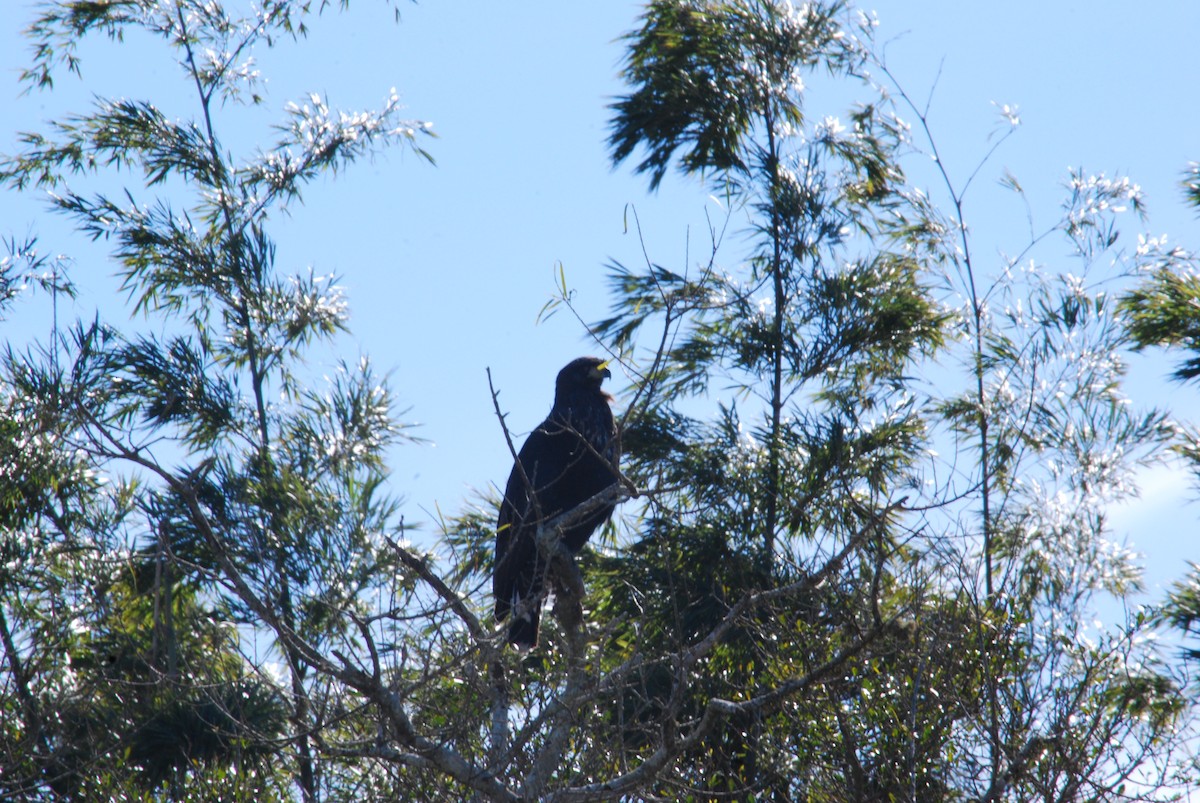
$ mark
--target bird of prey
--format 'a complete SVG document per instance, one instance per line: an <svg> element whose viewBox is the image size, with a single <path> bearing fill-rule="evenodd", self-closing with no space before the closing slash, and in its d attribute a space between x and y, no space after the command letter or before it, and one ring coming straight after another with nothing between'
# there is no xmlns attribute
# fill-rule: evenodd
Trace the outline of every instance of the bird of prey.
<svg viewBox="0 0 1200 803"><path fill-rule="evenodd" d="M590 356L572 360L557 375L554 404L547 418L532 431L521 448L506 485L497 523L493 588L496 621L510 619L508 641L521 649L536 646L541 608L546 595L546 578L550 555L541 554L537 542L539 528L560 516L561 543L573 554L579 551L594 531L611 517L615 503L597 505L592 509L579 509L582 504L619 481L619 446L614 418L610 407L611 397L600 388L604 379L612 376L606 362Z"/></svg>

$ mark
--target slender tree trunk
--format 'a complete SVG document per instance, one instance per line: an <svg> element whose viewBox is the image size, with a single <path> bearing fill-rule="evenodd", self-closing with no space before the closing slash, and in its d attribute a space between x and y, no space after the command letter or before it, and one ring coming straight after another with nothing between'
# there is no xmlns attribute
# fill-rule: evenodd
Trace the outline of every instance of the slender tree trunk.
<svg viewBox="0 0 1200 803"><path fill-rule="evenodd" d="M776 529L779 516L779 499L781 492L780 468L782 444L781 440L783 401L784 319L787 303L783 269L782 227L777 202L777 193L780 182L779 159L772 115L768 107L764 115L768 143L767 164L771 209L771 235L772 245L771 266L774 308L771 335L771 423L768 450L768 489L763 549L765 570L773 574Z"/></svg>
<svg viewBox="0 0 1200 803"><path fill-rule="evenodd" d="M300 655L285 643L285 649L291 681L293 700L291 718L297 752L298 784L304 803L314 803L318 800L311 743L309 733L311 729L309 701L305 685L306 671ZM286 627L293 632L297 630L288 577L281 567L280 617Z"/></svg>
<svg viewBox="0 0 1200 803"><path fill-rule="evenodd" d="M49 747L42 726L42 719L37 700L29 689L29 679L19 653L16 648L3 606L0 604L0 640L3 644L7 661L17 695L20 702L30 738L48 753Z"/></svg>

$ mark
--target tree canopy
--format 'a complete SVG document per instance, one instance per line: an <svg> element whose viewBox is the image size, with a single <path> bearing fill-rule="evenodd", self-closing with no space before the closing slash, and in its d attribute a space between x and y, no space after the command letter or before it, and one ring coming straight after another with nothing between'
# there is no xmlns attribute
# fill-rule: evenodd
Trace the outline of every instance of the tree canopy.
<svg viewBox="0 0 1200 803"><path fill-rule="evenodd" d="M265 89L247 59L305 31L338 4L277 0L246 9L198 0L42 4L28 32L37 49L24 81L48 91L62 69L80 72L79 42L148 32L185 70L190 116L171 118L150 99L107 98L31 133L0 164L0 185L52 190L53 211L110 248L130 309L154 324L146 331L98 316L56 328L51 340L8 344L0 364L0 794L11 800L660 800L955 801L1164 799L1194 783L1194 710L1186 663L1157 647L1156 633L1200 620L1193 577L1158 612L1136 609L1109 627L1094 624L1097 605L1131 600L1138 568L1106 524L1112 505L1136 493L1136 468L1200 450L1193 428L1125 393L1126 362L1147 346L1197 348L1193 257L1153 239L1124 250L1118 234L1144 211L1139 189L1127 178L1071 172L1060 217L1007 249L1014 257L980 260L970 225L972 179L947 170L927 112L883 62L870 19L842 2L651 0L622 43L624 92L610 105L609 155L658 186L672 169L694 178L724 209L699 260L609 264L610 313L580 328L631 380L617 395L622 479L600 503L623 505L580 556L584 616L557 606L534 651L512 651L488 593L499 497L445 518L434 536L408 530L387 458L412 436L369 358L346 359L326 378L305 362L317 345L338 349L351 321L338 280L277 265L273 220L331 174L389 147L427 157L424 123L403 118L394 91L374 111L342 113L320 94L286 106L274 142L235 153L224 127L263 100ZM69 273L47 265L33 242L10 241L0 275L0 317L22 302L21 277L40 273L45 292L76 292ZM809 108L812 85L834 86L835 108ZM530 537L551 546L564 534L552 519ZM576 304L566 279L546 311ZM927 186L909 175L916 160L935 164ZM494 388L499 437L511 435ZM1196 378L1195 357L1184 357L1179 378Z"/></svg>

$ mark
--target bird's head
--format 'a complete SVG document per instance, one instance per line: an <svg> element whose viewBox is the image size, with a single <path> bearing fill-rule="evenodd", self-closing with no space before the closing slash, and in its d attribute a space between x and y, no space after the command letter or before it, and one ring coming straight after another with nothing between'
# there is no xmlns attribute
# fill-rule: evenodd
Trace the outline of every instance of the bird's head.
<svg viewBox="0 0 1200 803"><path fill-rule="evenodd" d="M604 379L611 378L612 374L608 367L610 361L591 357L580 357L569 363L559 372L556 383L556 391L559 395L576 393L582 390L598 391Z"/></svg>

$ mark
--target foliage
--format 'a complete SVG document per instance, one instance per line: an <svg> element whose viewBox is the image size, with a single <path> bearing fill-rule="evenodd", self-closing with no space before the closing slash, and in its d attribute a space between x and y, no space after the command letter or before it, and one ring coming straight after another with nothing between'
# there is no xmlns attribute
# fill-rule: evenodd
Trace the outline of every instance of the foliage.
<svg viewBox="0 0 1200 803"><path fill-rule="evenodd" d="M1129 594L1138 580L1128 554L1107 540L1104 506L1133 492L1132 469L1161 455L1176 433L1163 412L1133 408L1121 393L1123 330L1112 291L1145 265L1150 255L1115 252L1117 213L1142 207L1138 189L1127 180L1072 174L1062 220L1027 244L992 277L973 260L965 193L945 171L937 173L950 214L907 183L898 159L907 149L929 150L940 172L936 138L871 48L870 19L827 35L836 5L651 2L641 30L632 35L626 77L633 91L616 103L610 143L617 161L644 152L638 167L657 185L677 150L680 170L704 174L716 196L749 213L756 246L742 267L721 266L718 229L712 259L691 274L648 263L644 271L614 266L616 310L593 330L639 367L644 406L632 412L626 438L638 486L654 488L629 552L613 558L599 604L603 619L627 622L615 661L656 660L647 687L618 708L655 728L664 716L695 720L713 696L745 699L797 672L840 661L824 689L854 689L757 715L736 737L682 758L672 783L707 794L845 799L1019 799L1038 795L1111 794L1164 755L1137 746L1169 738L1185 708L1176 680L1144 641L1147 619L1101 634L1088 629L1097 594ZM879 95L838 118L805 124L799 73L815 61L835 75L881 72L896 96ZM670 657L713 627L737 602L798 584L805 592L744 621L725 638L726 660L689 679ZM1071 272L1024 260L1053 237L1064 237L1078 264ZM724 386L736 390L707 423L695 417L696 397ZM806 48L755 47L781 29L804 40ZM729 74L698 89L688 77L724 68ZM903 113L915 115L922 141L913 138ZM640 333L661 326L642 353ZM815 600L805 582L815 576L823 583ZM642 730L626 762L651 738ZM955 661L936 660L950 644Z"/></svg>
<svg viewBox="0 0 1200 803"><path fill-rule="evenodd" d="M95 799L160 789L209 799L290 797L293 783L305 800L318 797L325 774L314 769L311 734L331 700L299 656L273 628L324 646L356 642L353 616L386 587L392 563L377 534L395 528L394 507L381 489L384 450L404 433L394 421L388 392L367 363L345 364L325 388L311 383L302 363L307 347L345 330L346 304L333 277L278 275L266 217L301 197L303 185L389 143L412 145L424 125L400 119L394 92L379 111L335 114L319 96L288 105L276 144L240 160L219 145L215 108L263 102L249 59L281 33L300 33L310 3L271 2L242 16L215 3L47 4L29 30L39 47L27 80L45 87L60 64L80 72L74 43L93 31L118 39L138 29L159 36L178 62L195 101L193 119L170 119L149 101L97 99L94 108L23 136L23 152L4 161L0 176L9 187L52 187L54 204L80 231L111 243L133 310L160 324L153 332L127 334L102 321L80 322L43 349L6 354L4 428L21 435L4 441L13 484L5 484L5 551L8 555L3 628L11 680L6 759L21 755L22 771L4 773L7 794L18 797L49 789ZM141 187L116 196L78 188L110 171L142 177ZM14 250L11 264L32 273L38 262L33 243ZM250 658L264 650L282 665Z"/></svg>
<svg viewBox="0 0 1200 803"><path fill-rule="evenodd" d="M1200 357L1196 356L1200 346L1200 318L1197 314L1197 306L1200 302L1200 279L1197 275L1195 255L1178 246L1167 249L1166 237L1142 241L1139 250L1147 255L1149 274L1141 284L1125 294L1120 303L1128 316L1128 332L1136 348L1164 347L1183 352L1182 360L1172 377L1181 382L1194 382L1200 374ZM1192 562L1189 573L1173 587L1160 614L1161 619L1187 637L1192 637L1200 620L1200 567ZM1200 473L1200 433L1192 426L1183 429L1175 448L1194 476ZM1200 208L1197 178L1199 167L1194 163L1188 167L1183 184L1184 196L1192 207ZM1183 648L1184 656L1194 662L1200 658L1200 650L1189 646Z"/></svg>
<svg viewBox="0 0 1200 803"><path fill-rule="evenodd" d="M1127 179L1071 174L1061 218L993 268L977 261L967 188L941 167L935 134L878 57L870 19L839 2L652 0L625 43L627 92L612 105L611 153L658 185L672 166L699 178L729 216L710 230L711 250L699 265L611 265L612 312L590 330L635 379L622 398L626 480L597 503L624 503L604 545L580 555L588 615L548 617L538 650L513 652L484 613L496 505L489 499L445 523L442 557L412 547L386 476L387 450L409 438L369 360L343 363L330 380L316 380L305 359L348 329L347 304L334 278L280 270L268 217L300 201L313 180L389 145L420 149L425 124L400 119L394 91L375 112L337 112L319 95L285 106L274 145L236 156L224 147L219 123L268 98L248 61L256 50L298 37L326 3L274 0L239 16L218 2L48 2L29 30L38 48L25 81L49 89L58 70L82 71L77 45L87 35L155 34L183 69L193 115L171 119L148 99L105 100L23 137L21 151L0 163L4 186L53 189L55 211L111 247L130 306L149 327L79 320L45 343L7 350L0 371L0 647L0 788L9 799L336 800L1148 800L1189 780L1178 760L1192 712L1175 672L1153 648L1152 618L1139 613L1111 628L1093 624L1100 600L1126 601L1139 580L1129 554L1109 539L1106 508L1135 492L1134 469L1188 445L1164 413L1132 404L1121 389L1129 340L1188 344L1186 256L1145 238L1134 254L1116 248L1123 211L1143 211L1139 190ZM71 293L63 268L13 240L0 270L0 315L24 283ZM839 116L809 113L807 87L824 81L848 101ZM904 171L933 162L932 191ZM726 229L743 219L745 248L727 244ZM537 538L554 555L558 530L549 526ZM1140 273L1154 278L1118 304Z"/></svg>

